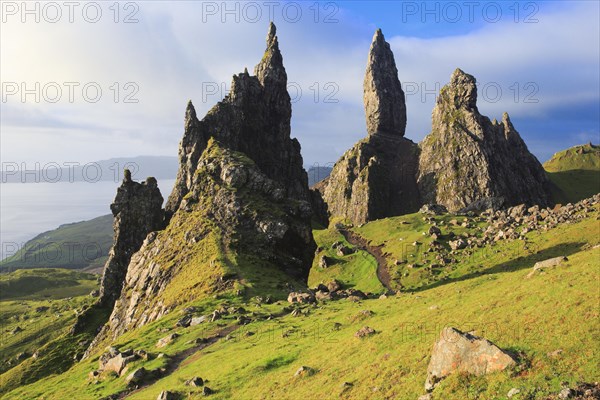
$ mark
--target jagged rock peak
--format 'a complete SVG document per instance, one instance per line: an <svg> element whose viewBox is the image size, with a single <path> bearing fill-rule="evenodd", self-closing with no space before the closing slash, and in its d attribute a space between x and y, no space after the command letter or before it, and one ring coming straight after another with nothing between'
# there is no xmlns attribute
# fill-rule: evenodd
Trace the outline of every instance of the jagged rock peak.
<svg viewBox="0 0 600 400"><path fill-rule="evenodd" d="M267 39L267 47L260 63L255 67L254 74L256 75L263 86L268 85L269 82L274 82L284 86L287 85L287 75L283 63L283 58L279 49L278 40L276 33L276 25L271 21L266 41Z"/></svg>
<svg viewBox="0 0 600 400"><path fill-rule="evenodd" d="M152 177L147 178L145 182L140 183L133 181L129 170L125 168L123 183L117 190L116 197L110 207L114 217L113 227L114 231L114 241L105 266L100 289L100 304L112 306L120 295L127 271L128 265L132 255L139 250L148 233L164 228L164 212L162 208L163 198L158 187L156 179Z"/></svg>
<svg viewBox="0 0 600 400"><path fill-rule="evenodd" d="M451 82L442 89L442 93L449 95L453 105L457 108L464 108L476 110L477 94L476 80L474 76L466 73L457 67L451 77ZM443 96L438 96L438 103L445 100Z"/></svg>
<svg viewBox="0 0 600 400"><path fill-rule="evenodd" d="M477 99L476 78L456 68L451 77L450 83L444 86L441 91L432 114L432 132L420 143L419 174L418 180L421 197L427 203L435 203L443 205L451 212L525 204L545 206L549 204L550 194L549 182L540 163L531 153L510 120L508 114L504 113L501 122L493 121L479 113L476 104Z"/></svg>
<svg viewBox="0 0 600 400"><path fill-rule="evenodd" d="M290 137L291 103L287 87L287 77L277 39L275 25L271 24L267 38L267 48L261 60L255 68L255 75L249 75L247 71L234 75L230 92L223 100L210 109L202 121L198 119L190 102L186 110L184 135L179 148L180 166L175 185L166 206L168 217L174 214L184 196L189 192L198 161L207 144L208 140L213 137L221 142L223 146L245 154L256 163L263 173L284 186L289 197L301 200L309 200L309 195L306 173L304 169L298 141Z"/></svg>
<svg viewBox="0 0 600 400"><path fill-rule="evenodd" d="M380 134L400 136L404 136L406 124L406 113L405 96L398 78L398 72L390 45L385 40L383 33L378 29L374 34L369 54L363 87L364 93L363 97L366 117L368 135Z"/></svg>
<svg viewBox="0 0 600 400"><path fill-rule="evenodd" d="M197 120L196 112L192 102L193 101L189 100L186 109L184 123L185 128L188 129L192 127L195 123Z"/></svg>

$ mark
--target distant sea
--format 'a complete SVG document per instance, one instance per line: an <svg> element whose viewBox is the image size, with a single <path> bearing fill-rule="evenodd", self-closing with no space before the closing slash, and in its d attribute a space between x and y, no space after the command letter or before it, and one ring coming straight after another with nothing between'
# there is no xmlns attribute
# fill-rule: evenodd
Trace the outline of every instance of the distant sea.
<svg viewBox="0 0 600 400"><path fill-rule="evenodd" d="M4 250L14 248L13 244L16 243L20 246L40 233L58 228L62 224L84 221L103 215L110 214L110 205L114 199L119 182L109 181L87 182L0 183L0 259L5 258ZM174 183L173 179L158 179L158 184L165 201L171 191Z"/></svg>

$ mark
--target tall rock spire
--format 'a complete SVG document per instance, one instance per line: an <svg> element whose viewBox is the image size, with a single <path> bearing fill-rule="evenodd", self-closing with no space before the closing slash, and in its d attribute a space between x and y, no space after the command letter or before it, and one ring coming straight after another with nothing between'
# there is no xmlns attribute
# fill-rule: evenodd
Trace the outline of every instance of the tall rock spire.
<svg viewBox="0 0 600 400"><path fill-rule="evenodd" d="M404 137L406 122L406 110L404 94L401 87L393 54L380 29L375 33L370 49L364 83L364 100L368 137L360 141L347 151L335 165L328 180L317 187L327 205L328 213L334 217L341 217L355 224L361 224L375 219L404 214L417 211L419 206L419 197L416 180L418 161L418 146Z"/></svg>
<svg viewBox="0 0 600 400"><path fill-rule="evenodd" d="M164 228L164 212L162 208L163 198L157 185L156 179L150 176L145 182L139 183L132 180L130 171L126 169L124 173L124 179L122 185L118 188L116 197L110 207L114 217L114 241L103 272L100 291L100 303L111 308L120 295L121 291L132 255L139 250L144 240L149 233Z"/></svg>
<svg viewBox="0 0 600 400"><path fill-rule="evenodd" d="M385 40L383 33L378 29L374 34L368 58L366 73L363 86L364 95L363 95L366 117L367 131L369 135L380 134L404 136L406 124L406 115L405 96L398 78L398 73L393 54L389 44Z"/></svg>
<svg viewBox="0 0 600 400"><path fill-rule="evenodd" d="M279 49L278 39L276 35L276 26L272 21L269 26L268 34L266 39L267 47L263 56L259 64L256 65L254 72L263 86L267 86L272 84L284 87L285 88L287 84L287 75L283 63L283 58Z"/></svg>

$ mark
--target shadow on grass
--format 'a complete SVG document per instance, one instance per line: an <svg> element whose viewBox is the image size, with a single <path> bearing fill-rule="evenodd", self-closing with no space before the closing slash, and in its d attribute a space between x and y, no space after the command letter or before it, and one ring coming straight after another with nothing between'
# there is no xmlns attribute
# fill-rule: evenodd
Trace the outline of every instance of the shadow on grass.
<svg viewBox="0 0 600 400"><path fill-rule="evenodd" d="M545 260L550 258L562 256L569 256L582 250L586 242L569 242L550 247L539 251L533 254L526 256L521 256L509 261L492 266L488 268L462 275L458 277L447 279L417 288L406 290L406 292L411 293L419 292L431 289L448 284L458 282L464 281L482 276L515 271L532 268L536 262Z"/></svg>

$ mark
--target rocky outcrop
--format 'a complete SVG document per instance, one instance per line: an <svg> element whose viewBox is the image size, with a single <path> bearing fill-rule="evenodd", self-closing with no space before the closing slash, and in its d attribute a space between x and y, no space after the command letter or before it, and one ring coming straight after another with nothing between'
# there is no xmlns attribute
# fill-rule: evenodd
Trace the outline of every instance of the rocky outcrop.
<svg viewBox="0 0 600 400"><path fill-rule="evenodd" d="M331 174L321 185L321 191L331 216L344 218L355 224L360 224L376 219L418 211L420 202L416 179L418 163L418 146L404 137L406 122L406 109L404 97L392 52L379 29L374 35L369 55L366 74L363 87L368 137L359 142L343 155L335 165Z"/></svg>
<svg viewBox="0 0 600 400"><path fill-rule="evenodd" d="M308 202L287 198L284 186L265 175L253 161L240 152L234 152L211 138L198 162L190 190L165 230L149 235L140 249L131 259L122 295L116 303L109 321L97 339L96 345L105 339L113 339L128 330L142 326L161 317L183 302L190 301L203 293L208 294L240 287L242 280L251 281L254 275L262 270L273 271L278 269L291 279L306 282L316 247L310 226L311 208Z"/></svg>
<svg viewBox="0 0 600 400"><path fill-rule="evenodd" d="M132 181L130 170L125 170L123 182L118 189L114 202L110 205L114 218L114 240L104 270L101 283L99 303L103 306L111 307L120 295L131 257L135 252L139 250L144 240L149 233L164 228L164 212L162 208L163 198L157 185L156 179L150 177L143 183Z"/></svg>
<svg viewBox="0 0 600 400"><path fill-rule="evenodd" d="M254 77L246 71L233 77L230 93L220 102L212 108L202 120L198 120L194 107L190 100L186 110L184 136L180 144L179 151L180 166L173 191L167 201L166 210L170 216L178 209L182 199L190 190L199 159L211 137L216 139L224 146L243 153L253 160L259 168L266 176L282 185L286 196L300 200L309 200L308 179L304 169L298 140L290 138L291 103L287 88L287 77L277 38L275 25L271 22L267 38L267 48L261 61L255 68Z"/></svg>
<svg viewBox="0 0 600 400"><path fill-rule="evenodd" d="M546 206L550 199L550 186L544 170L538 161L530 152L511 122L506 112L501 122L493 121L479 113L476 103L477 99L476 79L457 68L452 75L450 83L441 89L433 114L431 132L420 145L421 150L418 182L421 196L424 202L442 204L452 212L464 209L487 208L492 204L496 207L522 204Z"/></svg>
<svg viewBox="0 0 600 400"><path fill-rule="evenodd" d="M93 342L88 354L104 342L115 338L124 332L144 325L161 317L183 302L218 292L231 291L238 295L244 293L245 286L262 273L278 276L282 288L288 279L295 283L306 282L316 247L312 234L310 196L298 142L290 137L291 102L286 88L287 80L274 25L270 24L267 40L267 49L253 76L246 71L233 77L231 92L199 121L192 103L188 104L185 119L185 132L179 148L180 166L174 189L167 202L166 215L168 222L164 230L141 237L141 248L131 258L126 276L113 281L124 283L124 289L115 304L108 322Z"/></svg>
<svg viewBox="0 0 600 400"><path fill-rule="evenodd" d="M435 343L427 372L425 387L427 391L433 390L439 381L453 373L463 373L475 375L482 375L503 370L517 363L514 358L487 340L460 331L454 328L447 327L441 332L439 340Z"/></svg>

